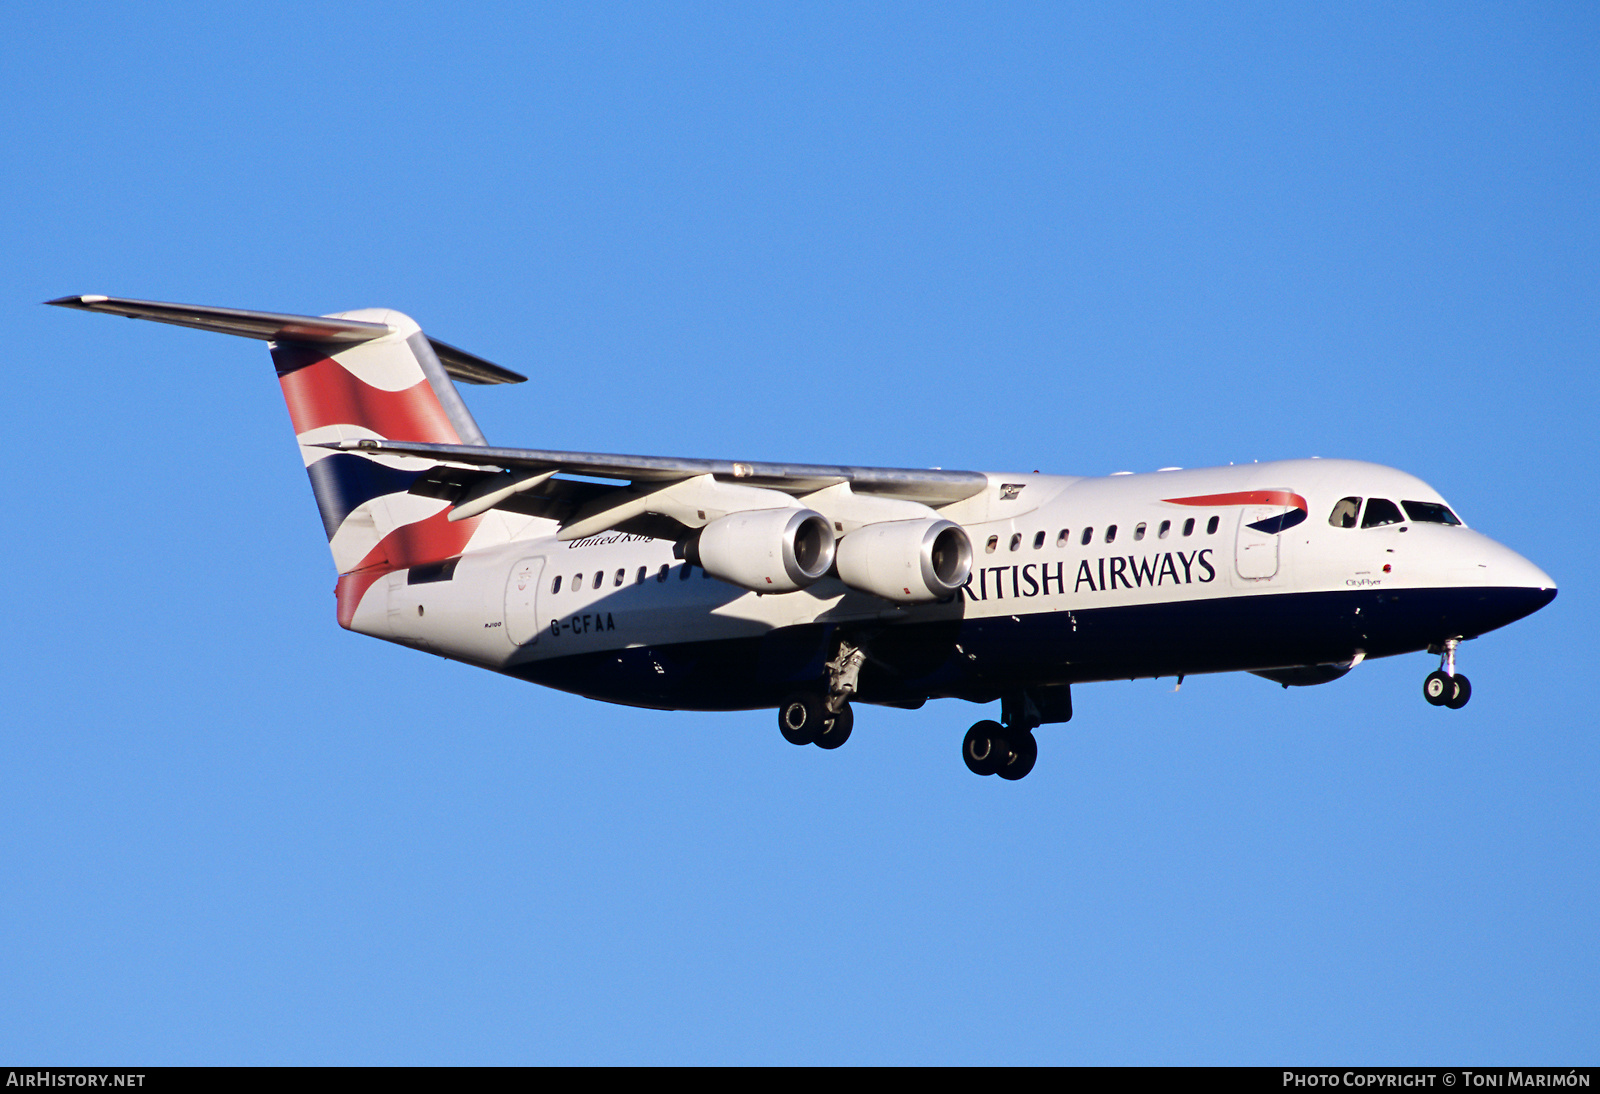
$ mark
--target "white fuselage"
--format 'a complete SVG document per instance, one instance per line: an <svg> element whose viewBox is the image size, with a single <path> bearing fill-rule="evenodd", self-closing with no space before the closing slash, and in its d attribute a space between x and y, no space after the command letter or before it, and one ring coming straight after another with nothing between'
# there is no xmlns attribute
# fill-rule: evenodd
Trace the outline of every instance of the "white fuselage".
<svg viewBox="0 0 1600 1094"><path fill-rule="evenodd" d="M577 657L585 666L582 693L631 702L629 673L617 669L616 689L596 686L596 665L613 652L618 666L650 663L621 653L754 640L782 629L816 625L870 630L943 625L954 662L964 658L975 673L1011 647L1004 641L962 641L963 636L993 636L1006 624L1027 629L1028 660L1047 668L1060 661L1063 680L1233 668L1258 669L1397 652L1503 624L1494 618L1446 624L1451 633L1377 636L1364 632L1360 612L1408 593L1470 597L1474 590L1554 590L1550 577L1509 549L1464 526L1410 520L1373 527L1335 527L1329 514L1344 497L1444 504L1436 492L1413 476L1378 465L1342 460L1296 460L1216 468L1082 478L1035 474L990 474L988 490L938 511L966 529L975 550L971 577L961 595L943 603L900 606L826 579L798 592L759 595L720 581L674 557L674 543L613 532L561 543L554 522L530 518L510 543L464 554L448 579L418 581L404 570L387 576L386 595L366 598L351 629L482 666L565 686L553 663ZM1235 656L1211 647L1184 665L1183 645L1151 633L1149 663L1138 665L1137 643L1098 675L1071 642L1082 621L1113 613L1174 621L1200 617L1150 615L1148 609L1225 605L1303 595L1357 594L1336 616L1355 615L1315 648L1283 647L1250 637ZM1292 525L1271 533L1249 527L1286 512ZM1295 508L1275 500L1286 493L1305 502L1296 524ZM698 705L682 698L642 705Z"/></svg>

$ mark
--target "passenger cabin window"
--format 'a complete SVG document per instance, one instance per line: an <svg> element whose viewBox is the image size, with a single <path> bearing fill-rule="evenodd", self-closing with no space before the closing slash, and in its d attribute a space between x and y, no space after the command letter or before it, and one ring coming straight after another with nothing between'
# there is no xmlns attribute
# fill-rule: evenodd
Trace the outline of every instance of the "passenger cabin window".
<svg viewBox="0 0 1600 1094"><path fill-rule="evenodd" d="M593 576L591 587L596 590L600 589L604 583L604 575L603 571L598 571Z"/></svg>
<svg viewBox="0 0 1600 1094"><path fill-rule="evenodd" d="M623 583L625 578L625 568L620 568L615 572L614 582L614 586L620 587Z"/></svg>
<svg viewBox="0 0 1600 1094"><path fill-rule="evenodd" d="M1134 531L1134 541L1140 541L1145 537L1147 525L1141 521L1136 527Z"/></svg>
<svg viewBox="0 0 1600 1094"><path fill-rule="evenodd" d="M1041 530L1035 534L1033 545L1034 549L1041 549L1044 545L1046 533Z"/></svg>
<svg viewBox="0 0 1600 1094"><path fill-rule="evenodd" d="M985 553L994 553L998 544L998 536L993 534L987 541L985 547Z"/></svg>
<svg viewBox="0 0 1600 1094"><path fill-rule="evenodd" d="M1373 498L1368 500L1362 522L1363 529L1401 523L1404 519L1398 507L1389 499Z"/></svg>
<svg viewBox="0 0 1600 1094"><path fill-rule="evenodd" d="M656 577L657 582L665 582L668 577L670 569L670 564L663 563L660 567Z"/></svg>
<svg viewBox="0 0 1600 1094"><path fill-rule="evenodd" d="M1412 501L1407 500L1401 503L1408 517L1415 522L1458 526L1462 523L1448 507L1439 503Z"/></svg>
<svg viewBox="0 0 1600 1094"><path fill-rule="evenodd" d="M1111 525L1107 527L1105 535L1105 542L1109 544L1114 541L1117 533L1117 525Z"/></svg>
<svg viewBox="0 0 1600 1094"><path fill-rule="evenodd" d="M641 584L645 583L647 576L647 566L640 566L637 572L636 583Z"/></svg>
<svg viewBox="0 0 1600 1094"><path fill-rule="evenodd" d="M1182 531L1182 535L1186 537L1191 536L1194 530L1195 522L1194 518L1190 518L1185 520Z"/></svg>
<svg viewBox="0 0 1600 1094"><path fill-rule="evenodd" d="M1090 526L1084 529L1081 535L1081 545L1088 545L1091 541L1093 537L1093 528Z"/></svg>
<svg viewBox="0 0 1600 1094"><path fill-rule="evenodd" d="M1341 528L1355 528L1361 501L1361 497L1346 497L1337 502L1332 511L1329 518L1329 524L1334 527Z"/></svg>
<svg viewBox="0 0 1600 1094"><path fill-rule="evenodd" d="M562 575L558 575L553 579L551 591L552 595L560 592L562 581Z"/></svg>
<svg viewBox="0 0 1600 1094"><path fill-rule="evenodd" d="M1208 535L1215 534L1219 526L1219 516L1213 515L1208 521L1206 530Z"/></svg>
<svg viewBox="0 0 1600 1094"><path fill-rule="evenodd" d="M1163 520L1160 524L1158 530L1158 538L1163 539L1167 538L1171 529L1171 524L1170 520Z"/></svg>
<svg viewBox="0 0 1600 1094"><path fill-rule="evenodd" d="M1056 541L1056 547L1063 547L1069 542L1069 529L1064 528L1059 531Z"/></svg>
<svg viewBox="0 0 1600 1094"><path fill-rule="evenodd" d="M1009 548L1012 552L1018 550L1022 538L1021 533L1014 533L1010 540Z"/></svg>
<svg viewBox="0 0 1600 1094"><path fill-rule="evenodd" d="M686 562L680 569L679 577L680 581L689 579L691 575L692 566Z"/></svg>
<svg viewBox="0 0 1600 1094"><path fill-rule="evenodd" d="M571 583L571 587L574 592L579 591L583 588L583 576L581 573L574 576Z"/></svg>

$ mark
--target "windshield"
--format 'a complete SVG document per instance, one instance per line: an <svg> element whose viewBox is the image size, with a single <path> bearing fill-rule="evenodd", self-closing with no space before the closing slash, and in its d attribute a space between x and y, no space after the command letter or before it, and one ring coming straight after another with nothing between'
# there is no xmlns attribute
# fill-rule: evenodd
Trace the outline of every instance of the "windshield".
<svg viewBox="0 0 1600 1094"><path fill-rule="evenodd" d="M1404 520L1398 507L1389 499L1373 498L1368 500L1362 520L1362 529L1400 523Z"/></svg>
<svg viewBox="0 0 1600 1094"><path fill-rule="evenodd" d="M1413 521L1420 523L1428 523L1458 526L1462 523L1448 507L1440 503L1405 500L1402 504L1408 517Z"/></svg>

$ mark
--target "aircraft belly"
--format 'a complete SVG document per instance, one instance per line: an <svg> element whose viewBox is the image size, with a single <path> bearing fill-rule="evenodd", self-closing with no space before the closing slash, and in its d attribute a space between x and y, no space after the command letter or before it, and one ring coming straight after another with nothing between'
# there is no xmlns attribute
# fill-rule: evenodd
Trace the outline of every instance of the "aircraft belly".
<svg viewBox="0 0 1600 1094"><path fill-rule="evenodd" d="M858 698L864 703L908 703L931 697L957 697L984 702L1025 683L1068 683L1247 670L1348 660L1358 649L1371 658L1419 650L1447 635L1479 635L1542 607L1552 593L1525 589L1365 589L1348 591L1221 597L1193 601L1067 610L1008 617L904 623L890 626L814 624L774 629L761 636L682 642L565 654L513 666L505 671L522 679L605 701L661 709L735 710L775 706L793 691L819 682L836 636L845 636L870 651Z"/></svg>

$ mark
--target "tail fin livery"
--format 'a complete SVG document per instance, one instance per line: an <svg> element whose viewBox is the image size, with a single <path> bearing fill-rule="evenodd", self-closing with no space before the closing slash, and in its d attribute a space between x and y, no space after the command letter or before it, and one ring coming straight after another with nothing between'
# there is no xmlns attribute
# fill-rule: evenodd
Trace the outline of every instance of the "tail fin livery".
<svg viewBox="0 0 1600 1094"><path fill-rule="evenodd" d="M448 522L446 502L407 493L414 481L435 464L431 461L356 452L334 452L320 445L338 440L401 439L482 445L485 441L416 323L397 312L366 310L341 314L335 318L382 323L391 333L347 348L291 342L273 342L272 356L338 572L340 622L348 626L359 598L378 577L393 570L443 560L462 553L480 521Z"/></svg>
<svg viewBox="0 0 1600 1094"><path fill-rule="evenodd" d="M437 461L376 453L333 451L320 445L333 441L375 439L483 446L485 440L453 385L451 375L476 383L519 382L525 378L425 336L413 319L393 310L370 309L312 317L88 296L49 301L55 305L107 312L267 340L340 579L338 585L339 623L349 627L361 597L380 576L394 570L448 559L463 552L482 518L449 522L446 501L408 494L409 487Z"/></svg>

